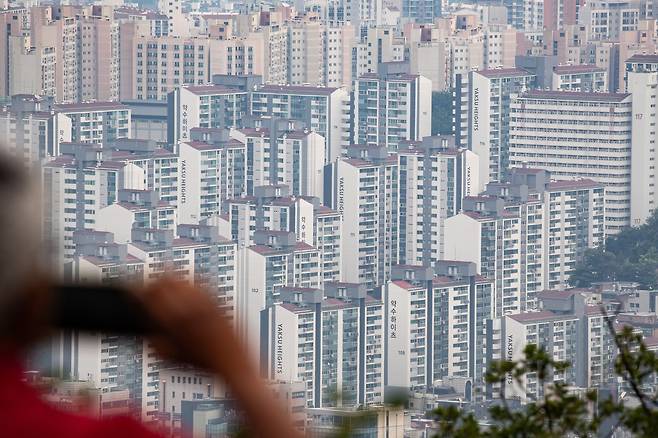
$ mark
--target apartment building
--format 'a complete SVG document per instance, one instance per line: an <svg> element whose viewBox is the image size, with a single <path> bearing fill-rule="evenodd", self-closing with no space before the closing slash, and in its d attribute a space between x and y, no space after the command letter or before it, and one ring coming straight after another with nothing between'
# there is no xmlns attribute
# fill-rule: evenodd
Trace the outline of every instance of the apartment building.
<svg viewBox="0 0 658 438"><path fill-rule="evenodd" d="M354 26L348 24L336 27L330 26L325 26L324 61L325 64L323 85L328 87L345 88L351 91L353 74L352 55L356 44Z"/></svg>
<svg viewBox="0 0 658 438"><path fill-rule="evenodd" d="M235 304L235 312L238 335L248 343L253 360L259 360L262 372L266 370L267 358L261 356L261 312L279 301L282 287L289 286L315 288L320 287L321 275L318 250L309 244L297 241L295 233L258 230L254 235L254 245L239 248L237 254L237 286Z"/></svg>
<svg viewBox="0 0 658 438"><path fill-rule="evenodd" d="M578 317L570 315L561 315L548 311L530 312L503 316L503 328L502 347L505 352L505 360L517 361L524 358L523 349L530 344L534 344L548 352L555 361L571 361L578 355ZM540 382L538 374L532 371L520 377L520 383L509 377L506 391L508 396L518 398L523 404L544 397L546 386L558 382L573 386L576 382L576 367L570 367L563 371L550 370L544 380Z"/></svg>
<svg viewBox="0 0 658 438"><path fill-rule="evenodd" d="M151 36L146 22L132 21L121 23L120 28L120 67L121 81L119 93L120 100L167 100L167 95L176 88L183 85L202 85L210 82L210 40L205 37L183 37L167 36L155 37Z"/></svg>
<svg viewBox="0 0 658 438"><path fill-rule="evenodd" d="M31 9L30 26L30 45L25 58L18 57L19 62L14 64L14 77L19 78L22 71L36 71L41 73L42 85L45 91L51 92L50 86L44 86L51 83L54 68L55 100L59 103L70 103L77 102L80 95L79 86L80 82L79 77L80 72L78 47L79 41L79 28L77 18L69 16L56 17L54 6L43 6ZM38 67L34 70L25 69L26 66L21 66L21 61L29 61L34 55L49 67L43 70L38 68L39 64L33 61L31 67ZM37 94L40 90L33 90L31 94Z"/></svg>
<svg viewBox="0 0 658 438"><path fill-rule="evenodd" d="M75 255L73 261L73 276L75 280L83 283L102 284L111 284L119 280L133 281L137 284L141 284L144 279L144 261L128 254L126 243L117 243L112 232L88 229L75 231L73 235L73 241L75 245Z"/></svg>
<svg viewBox="0 0 658 438"><path fill-rule="evenodd" d="M404 74L368 74L360 77L354 82L354 99L353 142L358 144L383 145L392 151L397 150L401 141L408 140L420 141L424 137L431 135L431 83L428 79L421 76Z"/></svg>
<svg viewBox="0 0 658 438"><path fill-rule="evenodd" d="M658 200L658 193L655 187L657 177L656 172L656 111L658 80L658 55L634 55L626 61L626 91L632 94L632 111L633 115L631 128L632 132L630 174L630 225L637 226L643 224L648 218L656 207Z"/></svg>
<svg viewBox="0 0 658 438"><path fill-rule="evenodd" d="M9 96L16 93L11 91L10 82L10 77L11 65L15 55L10 52L13 45L12 40L17 39L25 46L24 39L28 33L30 17L29 10L25 7L10 7L7 3L6 7L0 8L0 27L5 30L0 35L0 59L7 60L11 60L11 62L6 62L0 70L0 96Z"/></svg>
<svg viewBox="0 0 658 438"><path fill-rule="evenodd" d="M61 141L71 142L71 131L64 126L60 126L61 134L57 135L57 124L59 120L51 115L52 97L40 97L32 95L17 95L12 97L11 104L7 107L0 108L0 134L3 139L2 147L28 166L36 165L45 160L59 155L59 145Z"/></svg>
<svg viewBox="0 0 658 438"><path fill-rule="evenodd" d="M176 230L172 229L133 228L130 241L127 245L128 253L145 262L144 279L147 284L167 275L171 275L180 280L192 283L195 277L194 249L203 246L199 243L191 242L185 239L179 240L176 236Z"/></svg>
<svg viewBox="0 0 658 438"><path fill-rule="evenodd" d="M281 381L305 381L307 407L366 406L382 402L384 383L384 318L383 303L367 294L364 285L343 283L326 283L324 290L310 288L286 287L281 289L281 302L270 307L267 312L268 324L267 336L268 360L267 374L270 379Z"/></svg>
<svg viewBox="0 0 658 438"><path fill-rule="evenodd" d="M383 283L389 278L391 266L397 264L398 242L398 210L399 206L398 191L399 186L398 173L398 159L394 156L389 156L387 149L381 146L356 146L347 150L347 156L337 161L333 176L332 205L343 217L343 239L342 268L344 281L364 283L371 288Z"/></svg>
<svg viewBox="0 0 658 438"><path fill-rule="evenodd" d="M495 280L495 291L496 295L494 301L495 317L499 317L504 314L520 312L525 301L521 294L520 258L521 254L521 218L513 213L501 212L498 216L474 211L466 211L446 220L446 257L452 259L472 261L477 264L476 269L484 276ZM475 197L469 200L477 202L486 202L485 198ZM464 246L456 246L458 237ZM467 241L459 236L471 236Z"/></svg>
<svg viewBox="0 0 658 438"><path fill-rule="evenodd" d="M314 203L314 214L313 231L314 241L313 245L317 248L320 254L320 264L323 282L338 282L342 281L342 250L343 246L342 241L343 219L339 212L323 205L317 199L318 203Z"/></svg>
<svg viewBox="0 0 658 438"><path fill-rule="evenodd" d="M405 40L401 36L397 34L392 26L388 25L362 29L361 37L356 45L356 68L353 72L354 79L369 74L378 74L381 63L395 63L404 61L405 57Z"/></svg>
<svg viewBox="0 0 658 438"><path fill-rule="evenodd" d="M180 435L182 430L183 404L190 401L208 401L227 398L228 394L225 385L214 375L206 371L195 369L189 366L180 366L170 365L159 371L160 379L160 399L158 417L158 426L164 428L172 435Z"/></svg>
<svg viewBox="0 0 658 438"><path fill-rule="evenodd" d="M322 197L324 193L324 167L327 160L325 155L326 151L325 140L319 133L301 127L299 123L289 120L265 119L256 121L255 127L231 130L231 137L246 145L247 153L246 167L247 177L247 194L253 194L256 187L270 185L285 185L289 187L291 194L298 196Z"/></svg>
<svg viewBox="0 0 658 438"><path fill-rule="evenodd" d="M179 144L180 169L178 206L182 223L198 223L203 219L212 217L220 214L222 202L228 192L233 192L233 188L237 185L245 186L236 180L244 180L239 176L235 177L238 173L242 175L244 171L233 167L226 169L221 168L222 164L236 164L232 159L226 156L234 151L243 149L241 143L235 148L226 148L222 145L206 143L199 141L186 141ZM223 177L227 177L226 181Z"/></svg>
<svg viewBox="0 0 658 438"><path fill-rule="evenodd" d="M210 67L213 74L238 75L256 75L261 76L265 81L269 80L269 74L266 53L269 48L262 32L249 32L241 35L232 35L227 38L211 39L210 44L211 52Z"/></svg>
<svg viewBox="0 0 658 438"><path fill-rule="evenodd" d="M624 32L637 30L640 17L640 4L631 1L621 0L612 1L594 0L581 7L579 13L579 23L585 25L588 31L588 39L591 41L619 41Z"/></svg>
<svg viewBox="0 0 658 438"><path fill-rule="evenodd" d="M325 41L325 26L319 21L308 21L292 22L288 24L288 29L289 59L290 63L286 83L291 84L306 84L314 86L318 86L325 85L324 79L325 75L324 70L329 63L325 63L325 53L324 49Z"/></svg>
<svg viewBox="0 0 658 438"><path fill-rule="evenodd" d="M552 81L552 90L559 91L596 92L608 92L607 75L607 70L596 65L581 64L579 65L558 65L553 68Z"/></svg>
<svg viewBox="0 0 658 438"><path fill-rule="evenodd" d="M325 163L332 163L342 155L342 149L350 144L349 125L350 127L349 93L341 88L301 86L292 85L284 86L264 85L251 93L251 112L254 117L260 117L269 116L273 118L290 119L298 120L304 123L306 127L324 137L326 149L325 154Z"/></svg>
<svg viewBox="0 0 658 438"><path fill-rule="evenodd" d="M549 171L553 177L561 179L586 178L604 184L606 188L606 234L615 234L631 224L631 166L633 106L630 94L614 93L591 93L548 91L529 91L514 98L510 106L510 165L544 169Z"/></svg>
<svg viewBox="0 0 658 438"><path fill-rule="evenodd" d="M168 143L175 144L179 141L187 141L191 139L189 131L193 128L226 128L241 127L248 110L248 97L246 92L218 85L203 85L201 86L188 86L178 87L168 95Z"/></svg>
<svg viewBox="0 0 658 438"><path fill-rule="evenodd" d="M586 250L601 245L605 242L605 201L604 186L592 180L563 180L551 181L546 188L548 199L545 200L545 207L549 213L548 232L548 239L543 240L548 252L547 262L544 266L544 276L548 289L563 289L569 282L569 277L576 268L577 264L584 259Z"/></svg>
<svg viewBox="0 0 658 438"><path fill-rule="evenodd" d="M295 232L298 239L312 245L314 241L313 229L311 225L314 221L314 204L315 198L310 198L291 196L289 187L283 185L279 186L259 186L255 188L254 194L226 200L224 212L231 231L231 237L240 244L253 245L255 230L265 230Z"/></svg>
<svg viewBox="0 0 658 438"><path fill-rule="evenodd" d="M531 32L541 32L544 28L544 1L540 0L504 0L503 5L507 7L508 11L508 21L515 28L522 31Z"/></svg>
<svg viewBox="0 0 658 438"><path fill-rule="evenodd" d="M402 16L411 18L420 23L432 23L437 18L441 16L441 10L442 2L439 0L404 0L402 3Z"/></svg>
<svg viewBox="0 0 658 438"><path fill-rule="evenodd" d="M341 281L342 219L340 213L322 205L318 198L290 196L287 186L261 186L256 188L254 196L248 196L226 200L224 209L226 222L231 234L231 238L240 244L253 245L256 230L265 230L294 232L299 240L315 247L319 253L323 281Z"/></svg>
<svg viewBox="0 0 658 438"><path fill-rule="evenodd" d="M59 115L69 119L71 133L70 137L72 142L106 144L121 138L129 138L131 134L131 110L128 106L115 102L88 102L86 103L54 104L53 111Z"/></svg>
<svg viewBox="0 0 658 438"><path fill-rule="evenodd" d="M119 24L112 19L107 17L86 16L78 19L79 80L78 101L117 101L119 97L119 81L120 77L119 68L120 61L119 44Z"/></svg>
<svg viewBox="0 0 658 438"><path fill-rule="evenodd" d="M510 120L509 114L512 95L534 87L536 76L522 69L517 68L484 70L469 73L467 107L459 109L461 113L469 114L466 119L467 124L459 127L463 144L478 155L480 160L479 176L480 190L490 181L501 181L506 175L510 164L509 160Z"/></svg>
<svg viewBox="0 0 658 438"><path fill-rule="evenodd" d="M217 162L220 181L221 199L226 199L243 196L246 192L247 184L247 173L246 169L247 157L247 152L245 144L230 137L230 130L221 128L192 128L190 131L190 137L193 142L203 142L221 147L217 156L219 161Z"/></svg>
<svg viewBox="0 0 658 438"><path fill-rule="evenodd" d="M7 69L7 85L8 95L23 94L35 94L46 96L58 97L56 77L58 72L57 67L57 58L55 48L51 46L45 47L29 47L30 40L28 36L8 36L7 59L12 61L6 63Z"/></svg>
<svg viewBox="0 0 658 438"><path fill-rule="evenodd" d="M352 88L352 51L356 44L354 32L354 28L349 24L330 26L312 17L287 21L288 37L288 77L286 83L292 85L304 85Z"/></svg>
<svg viewBox="0 0 658 438"><path fill-rule="evenodd" d="M192 259L194 264L194 283L208 291L216 298L218 306L223 310L228 318L234 318L237 277L237 268L236 263L237 243L219 234L218 227L206 224L179 224L177 228L177 238L176 243L181 246L186 245L193 249Z"/></svg>
<svg viewBox="0 0 658 438"><path fill-rule="evenodd" d="M103 147L104 156L113 161L131 163L144 171L143 187L148 190L152 190L157 193L161 201L177 206L179 193L179 169L180 163L179 156L168 149L162 148L154 140L125 139L116 140L110 144Z"/></svg>
<svg viewBox="0 0 658 438"><path fill-rule="evenodd" d="M147 22L149 26L149 35L156 37L165 36L169 35L169 29L168 16L164 14L155 11L126 6L118 6L113 9L113 18L119 23L130 21L138 21L142 20Z"/></svg>
<svg viewBox="0 0 658 438"><path fill-rule="evenodd" d="M71 155L63 155L45 164L42 169L43 180L44 214L44 237L53 247L57 261L55 266L62 268L64 260L73 258L75 247L73 239L73 231L95 227L98 210L117 202L119 188L142 188L143 174L138 167L132 164L109 161L104 161L100 150L90 145L77 145L69 144Z"/></svg>
<svg viewBox="0 0 658 438"><path fill-rule="evenodd" d="M105 231L113 233L116 242L123 244L130 242L133 228L175 229L178 222L176 207L160 200L157 192L149 190L119 189L117 193L117 199L114 203L98 210L94 229L101 231Z"/></svg>
<svg viewBox="0 0 658 438"><path fill-rule="evenodd" d="M478 158L473 152L463 149L459 150L455 148L453 136L440 136L436 137L425 137L422 142L410 142L402 144L397 154L399 178L398 264L430 264L444 255L444 223L445 219L458 213L461 209L462 197L477 194Z"/></svg>
<svg viewBox="0 0 658 438"><path fill-rule="evenodd" d="M386 385L423 391L434 386L436 380L452 377L470 378L475 386L482 387L487 369L486 322L493 318L493 281L477 275L474 263L439 260L434 267L415 265L398 265L393 268L392 279L385 286L383 291L386 309L386 346L387 358ZM473 345L481 346L474 349Z"/></svg>
<svg viewBox="0 0 658 438"><path fill-rule="evenodd" d="M549 290L542 292L539 297L541 304L541 308L562 315L572 315L578 318L579 347L575 358L570 358L573 367L576 371L576 384L581 387L595 387L604 388L615 382L614 363L617 353L612 332L610 333L608 325L612 316L604 313L601 307L603 302L603 294L594 289L569 289L563 291Z"/></svg>
<svg viewBox="0 0 658 438"><path fill-rule="evenodd" d="M143 345L141 339L135 336L121 336L96 333L80 333L63 335L53 341L54 365L59 365L64 374L69 373L69 378L87 381L103 393L117 395L122 391L126 391L127 407L137 415L141 414L142 400L146 395L142 383L142 360L134 360L141 357ZM118 281L128 281L134 284L141 284L144 279L144 262L128 254L126 245L116 243L111 233L88 230L74 231L75 256L72 261L72 277L77 282L95 284L114 284Z"/></svg>
<svg viewBox="0 0 658 438"><path fill-rule="evenodd" d="M603 243L605 224L604 208L605 198L603 186L590 180L570 181L551 181L549 173L536 169L521 168L512 170L509 183L490 183L480 196L468 197L463 200L463 212L446 220L446 258L471 261L477 264L477 270L484 276L495 280L495 317L537 308L537 294L549 287L564 288L578 261L582 260L587 249ZM465 241L462 236L474 236Z"/></svg>

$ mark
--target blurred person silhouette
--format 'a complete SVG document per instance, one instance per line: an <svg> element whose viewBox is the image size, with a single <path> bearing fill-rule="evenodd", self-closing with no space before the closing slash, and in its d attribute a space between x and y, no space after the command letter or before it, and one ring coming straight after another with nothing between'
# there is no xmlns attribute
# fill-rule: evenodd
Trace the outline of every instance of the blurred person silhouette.
<svg viewBox="0 0 658 438"><path fill-rule="evenodd" d="M128 417L96 419L59 410L42 400L38 391L24 382L22 365L25 355L36 342L57 329L52 326L53 283L40 265L46 251L40 237L41 219L38 180L30 176L21 163L0 152L0 306L0 432L0 436L15 437L156 437L160 435ZM129 290L158 330L151 340L163 356L191 364L222 376L245 415L249 431L256 436L293 437L301 435L293 427L283 408L278 405L249 360L245 349L235 337L231 325L221 314L211 296L192 286L167 277L145 287L135 287Z"/></svg>

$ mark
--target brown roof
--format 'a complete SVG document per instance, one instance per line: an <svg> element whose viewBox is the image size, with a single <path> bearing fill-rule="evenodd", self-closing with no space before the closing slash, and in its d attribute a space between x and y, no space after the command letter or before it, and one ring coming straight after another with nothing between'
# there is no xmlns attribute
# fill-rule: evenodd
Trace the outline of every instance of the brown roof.
<svg viewBox="0 0 658 438"><path fill-rule="evenodd" d="M111 110L130 110L129 106L116 102L84 102L82 103L60 104L53 105L53 109L58 112L72 112L70 113L81 112L106 111Z"/></svg>
<svg viewBox="0 0 658 438"><path fill-rule="evenodd" d="M183 87L194 94L201 95L229 94L245 94L245 92L236 89L218 85L199 85L197 86L191 86Z"/></svg>
<svg viewBox="0 0 658 438"><path fill-rule="evenodd" d="M338 88L328 87L302 86L298 85L263 85L255 91L258 93L290 94L311 95L331 95Z"/></svg>
<svg viewBox="0 0 658 438"><path fill-rule="evenodd" d="M609 93L587 92L559 91L530 90L524 93L519 97L523 98L534 99L557 100L589 101L600 102L621 102L631 95L628 93Z"/></svg>
<svg viewBox="0 0 658 438"><path fill-rule="evenodd" d="M414 289L418 289L419 287L412 284L404 280L395 280L390 282L394 284L401 288L408 290Z"/></svg>
<svg viewBox="0 0 658 438"><path fill-rule="evenodd" d="M514 76L528 76L532 74L527 71L520 68L502 68L500 69L488 69L477 71L476 73L489 78L494 78Z"/></svg>
<svg viewBox="0 0 658 438"><path fill-rule="evenodd" d="M635 54L626 60L626 62L635 63L658 63L658 54Z"/></svg>
<svg viewBox="0 0 658 438"><path fill-rule="evenodd" d="M548 321L555 320L565 320L576 319L576 317L571 315L559 315L554 313L550 311L542 311L538 312L528 312L511 315L508 316L518 322L523 323L528 323Z"/></svg>
<svg viewBox="0 0 658 438"><path fill-rule="evenodd" d="M605 69L602 68L595 65L589 64L581 64L579 65L561 65L553 67L553 71L558 74L571 74L575 73L598 72L605 72Z"/></svg>
<svg viewBox="0 0 658 438"><path fill-rule="evenodd" d="M550 190L563 190L574 189L597 188L601 188L605 187L602 184L590 179L578 179L576 180L558 180L552 181L548 184L547 188L550 192Z"/></svg>
<svg viewBox="0 0 658 438"><path fill-rule="evenodd" d="M418 79L419 75L410 74L402 73L395 74L391 74L381 77L376 73L367 73L359 77L359 79L372 80L397 81L403 81L408 82Z"/></svg>
<svg viewBox="0 0 658 438"><path fill-rule="evenodd" d="M217 150L222 148L218 145L206 143L201 141L187 141L183 143L189 146L194 149L201 151L206 150Z"/></svg>

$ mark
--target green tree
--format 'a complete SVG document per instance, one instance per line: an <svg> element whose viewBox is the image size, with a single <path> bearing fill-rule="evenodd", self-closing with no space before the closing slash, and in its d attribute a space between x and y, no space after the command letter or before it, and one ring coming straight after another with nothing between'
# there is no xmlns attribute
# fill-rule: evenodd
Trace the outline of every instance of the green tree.
<svg viewBox="0 0 658 438"><path fill-rule="evenodd" d="M439 431L438 436L459 438L474 437L501 438L505 437L554 438L570 436L610 436L621 427L640 437L654 437L658 435L658 396L655 385L655 379L658 372L658 356L646 347L641 337L628 326L614 333L613 318L607 318L609 327L613 332L618 352L615 361L615 370L638 403L628 407L624 402L609 398L598 399L596 390L588 390L583 397L572 393L564 383L551 381L553 374L565 370L570 364L553 360L549 354L535 345L528 345L524 351L525 358L520 361L501 361L493 363L486 377L487 383L497 385L500 403L489 408L490 423L488 427L481 426L473 415L453 407L441 407L432 412L438 423ZM518 385L522 385L522 376L532 372L546 389L543 398L534 401L519 409L510 409L505 391L507 383L510 378Z"/></svg>
<svg viewBox="0 0 658 438"><path fill-rule="evenodd" d="M637 282L644 288L653 289L658 287L658 216L656 212L641 226L623 230L618 234L607 238L603 246L586 251L584 258L577 266L570 278L570 283L575 286L586 287L595 282L608 281L632 281Z"/></svg>

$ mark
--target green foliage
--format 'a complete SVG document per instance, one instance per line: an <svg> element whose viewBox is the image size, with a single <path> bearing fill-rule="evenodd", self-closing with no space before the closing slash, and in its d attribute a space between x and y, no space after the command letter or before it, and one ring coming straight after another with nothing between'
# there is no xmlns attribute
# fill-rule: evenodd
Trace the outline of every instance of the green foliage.
<svg viewBox="0 0 658 438"><path fill-rule="evenodd" d="M615 236L608 237L604 246L588 250L585 255L584 259L578 266L570 278L570 283L575 286L582 287L590 286L593 282L610 281L632 281L640 283L641 287L653 289L658 287L658 220L657 213L654 213L645 224L639 227L625 229Z"/></svg>
<svg viewBox="0 0 658 438"><path fill-rule="evenodd" d="M553 438L572 436L611 436L620 426L640 437L652 437L658 434L658 395L655 389L655 377L658 372L658 358L642 341L641 336L633 332L632 328L627 327L613 334L618 351L615 362L615 371L622 379L637 403L628 407L624 402L607 398L599 401L596 390L589 390L582 396L575 394L563 383L553 381L554 376L569 368L569 363L554 361L548 353L534 345L528 345L524 351L525 358L519 362L507 361L494 362L486 377L486 383L496 385L501 403L489 408L489 426L483 427L472 414L461 411L453 406L437 408L433 413L438 423L439 437L458 438L475 437L498 438L508 437ZM545 391L543 398L534 401L519 409L510 409L505 391L510 381L521 387L524 375L534 374ZM609 330L614 330L612 318L608 318Z"/></svg>
<svg viewBox="0 0 658 438"><path fill-rule="evenodd" d="M453 104L453 97L451 91L445 92L432 92L432 126L431 131L432 135L448 134L446 135L453 134L453 122L452 118Z"/></svg>

